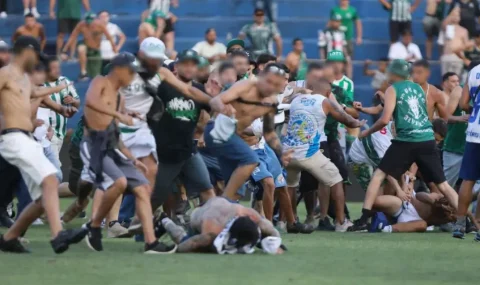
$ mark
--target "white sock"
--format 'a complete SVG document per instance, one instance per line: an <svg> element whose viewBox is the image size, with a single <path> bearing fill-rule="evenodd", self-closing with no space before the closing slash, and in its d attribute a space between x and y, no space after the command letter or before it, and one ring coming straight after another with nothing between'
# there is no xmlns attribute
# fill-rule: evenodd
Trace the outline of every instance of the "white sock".
<svg viewBox="0 0 480 285"><path fill-rule="evenodd" d="M26 14L30 13L30 9L29 8L25 8L24 10L24 14Z"/></svg>
<svg viewBox="0 0 480 285"><path fill-rule="evenodd" d="M392 231L392 226L390 225L386 226L382 229L382 232L389 233L393 232Z"/></svg>

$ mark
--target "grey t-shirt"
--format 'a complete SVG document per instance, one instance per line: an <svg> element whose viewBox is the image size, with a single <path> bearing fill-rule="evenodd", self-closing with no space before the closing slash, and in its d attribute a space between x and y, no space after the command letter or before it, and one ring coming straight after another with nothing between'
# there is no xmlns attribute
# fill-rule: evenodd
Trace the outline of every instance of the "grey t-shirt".
<svg viewBox="0 0 480 285"><path fill-rule="evenodd" d="M248 38L252 45L253 54L258 55L264 53L269 53L269 46L272 40L275 36L280 35L277 27L275 23L265 23L262 25L258 25L254 23L245 25L241 30L240 34L244 35Z"/></svg>

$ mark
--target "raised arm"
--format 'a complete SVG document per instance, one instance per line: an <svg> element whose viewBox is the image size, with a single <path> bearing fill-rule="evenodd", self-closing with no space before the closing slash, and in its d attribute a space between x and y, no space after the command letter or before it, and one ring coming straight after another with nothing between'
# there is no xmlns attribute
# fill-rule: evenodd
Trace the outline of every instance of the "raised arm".
<svg viewBox="0 0 480 285"><path fill-rule="evenodd" d="M68 86L66 83L62 83L57 86L53 87L36 87L32 88L32 91L31 98L35 98L47 96L56 93L58 93L64 89Z"/></svg>
<svg viewBox="0 0 480 285"><path fill-rule="evenodd" d="M170 84L177 89L183 94L188 97L200 103L208 105L212 98L208 95L200 90L194 87L193 85L187 84L178 79L168 68L161 67L159 71L160 77L166 82Z"/></svg>
<svg viewBox="0 0 480 285"><path fill-rule="evenodd" d="M364 137L376 132L380 130L386 126L390 121L394 112L396 103L396 95L395 90L392 88L394 87L390 87L386 90L385 94L384 103L384 107L382 116L378 119L370 129L366 130L361 133L361 137Z"/></svg>
<svg viewBox="0 0 480 285"><path fill-rule="evenodd" d="M366 121L358 121L348 114L343 110L336 104L328 99L327 99L323 101L322 106L324 111L326 115L330 115L337 121L341 123L346 125L347 127L354 128L360 127L364 125Z"/></svg>

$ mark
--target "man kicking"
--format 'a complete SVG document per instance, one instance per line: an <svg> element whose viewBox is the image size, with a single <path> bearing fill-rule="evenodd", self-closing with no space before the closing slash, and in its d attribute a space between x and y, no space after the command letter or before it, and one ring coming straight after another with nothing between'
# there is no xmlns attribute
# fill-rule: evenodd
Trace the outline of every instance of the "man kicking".
<svg viewBox="0 0 480 285"><path fill-rule="evenodd" d="M328 99L331 93L331 85L327 80L322 79L309 83L312 90L312 95L307 94L299 96L292 101L290 108L290 118L288 124L287 134L283 139L283 144L285 148L293 151L293 159L287 167L287 181L288 187L293 188L298 186L300 179L300 171L307 171L317 180L324 185L331 188L332 198L335 203L336 231L344 232L351 223L345 218L344 206L345 200L345 195L343 191L342 178L337 167L328 159L324 156L320 150L320 145L321 137L325 136L324 129L325 123L328 115L330 115L336 120L352 128L362 127L366 121L358 121L340 109L337 104Z"/></svg>
<svg viewBox="0 0 480 285"><path fill-rule="evenodd" d="M44 154L42 146L33 139L32 134L33 130L31 98L46 96L52 93L45 92L37 93L30 81L28 74L33 71L40 53L40 45L36 39L26 36L20 36L14 44L13 49L14 58L10 64L0 70L0 108L1 116L0 155L10 164L17 167L20 171L33 201L22 213L14 224L4 235L0 236L0 250L17 253L25 253L30 252L17 240L28 228L45 210L50 227L51 235L51 245L55 253L61 253L67 250L70 244L77 243L87 234L83 229L62 231L62 225L60 219L58 191L58 181L56 177L57 170Z"/></svg>
<svg viewBox="0 0 480 285"><path fill-rule="evenodd" d="M140 169L147 174L148 170L144 164L134 157L119 138L118 122L128 125L133 125L133 118L121 112L125 100L118 92L120 88L128 86L133 80L138 67L137 59L130 53L121 53L113 58L111 62L111 68L107 76L98 76L92 82L87 92L84 114L85 132L80 147L82 159L97 187L104 191L100 205L94 213L92 219L85 226L88 230L86 241L88 247L95 251L103 251L101 230L101 223L112 207L115 202L127 189L131 190L136 197L137 213L144 227L145 244L144 253L149 254L156 254L167 253L175 250L175 248L167 246L158 242L153 231L152 214L150 202L150 190L149 182L139 170Z"/></svg>
<svg viewBox="0 0 480 285"><path fill-rule="evenodd" d="M372 207L377 196L382 182L388 175L398 180L415 162L426 181L434 183L455 209L458 204L458 195L446 181L439 156L436 147L432 126L429 120L425 94L421 86L408 80L409 76L409 63L403 60L393 60L388 67L388 76L392 85L386 90L382 117L369 129L361 132L360 137L365 137L382 129L393 119L395 124L396 137L386 152L373 176L367 190L363 206L361 218L356 221L349 231L366 231L368 219L373 216Z"/></svg>
<svg viewBox="0 0 480 285"><path fill-rule="evenodd" d="M249 254L253 253L257 244L260 244L264 252L271 254L282 254L285 248L282 244L279 232L273 226L271 222L263 218L254 210L243 206L239 204L233 204L221 197L215 197L206 202L203 206L195 209L191 215L190 226L194 236L189 236L182 227L178 226L169 218L165 215L162 215L159 221L155 223L156 227L157 235L167 232L175 243L178 244L177 253L183 253Z"/></svg>

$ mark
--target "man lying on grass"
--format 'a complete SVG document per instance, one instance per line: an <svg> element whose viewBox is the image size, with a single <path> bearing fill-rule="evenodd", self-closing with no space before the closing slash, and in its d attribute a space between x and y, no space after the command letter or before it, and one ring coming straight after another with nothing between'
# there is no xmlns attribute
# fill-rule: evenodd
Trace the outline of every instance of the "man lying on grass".
<svg viewBox="0 0 480 285"><path fill-rule="evenodd" d="M183 253L249 254L254 252L256 245L262 248L264 252L271 254L281 254L285 248L282 244L279 232L273 226L271 222L263 218L254 210L241 205L228 202L225 198L217 197L210 199L202 206L195 209L191 215L190 226L190 230L193 234L187 234L184 228L177 225L163 213L155 223L155 230L158 237L167 232L175 243L178 244L177 252Z"/></svg>

